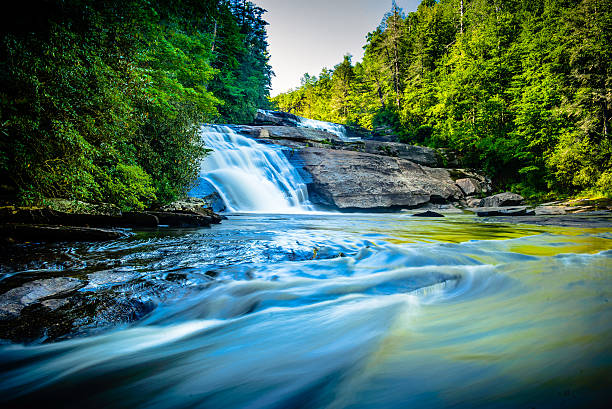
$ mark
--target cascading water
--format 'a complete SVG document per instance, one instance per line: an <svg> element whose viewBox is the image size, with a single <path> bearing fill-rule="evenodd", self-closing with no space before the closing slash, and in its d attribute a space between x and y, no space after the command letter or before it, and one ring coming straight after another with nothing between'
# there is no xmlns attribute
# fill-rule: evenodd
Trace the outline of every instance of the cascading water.
<svg viewBox="0 0 612 409"><path fill-rule="evenodd" d="M327 122L305 118L299 117L300 121L297 126L316 129L328 132L337 136L342 140L348 140L352 139L348 137L345 126L343 125Z"/></svg>
<svg viewBox="0 0 612 409"><path fill-rule="evenodd" d="M202 161L200 177L211 185L219 194L225 203L227 209L231 212L283 213L301 213L311 209L305 184L296 169L292 166L279 148L259 143L251 139L238 134L228 126L211 126L203 126L201 133L205 145L214 150Z"/></svg>
<svg viewBox="0 0 612 409"><path fill-rule="evenodd" d="M358 137L349 137L345 126L344 125L328 122L306 118L295 115L282 112L258 109L258 112L264 117L272 117L281 118L297 127L315 129L327 132L336 136L344 141L355 141L362 139Z"/></svg>

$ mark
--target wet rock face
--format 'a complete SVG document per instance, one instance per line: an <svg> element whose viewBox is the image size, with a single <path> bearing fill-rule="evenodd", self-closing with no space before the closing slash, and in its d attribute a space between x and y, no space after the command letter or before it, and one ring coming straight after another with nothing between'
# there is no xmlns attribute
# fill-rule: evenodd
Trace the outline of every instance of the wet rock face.
<svg viewBox="0 0 612 409"><path fill-rule="evenodd" d="M58 277L29 281L7 291L0 295L0 340L9 340L13 342L40 342L61 340L84 333L95 333L119 324L133 322L143 317L154 309L155 304L148 299L146 289L131 290L139 281L135 274L113 271L101 271L89 275L81 279L70 277Z"/></svg>
<svg viewBox="0 0 612 409"><path fill-rule="evenodd" d="M62 302L52 298L61 296L76 290L84 286L80 280L73 278L61 278L55 278L38 280L26 283L20 287L11 290L1 295L0 296L0 319L4 319L19 316L21 312L25 307L41 302L50 309L58 309Z"/></svg>
<svg viewBox="0 0 612 409"><path fill-rule="evenodd" d="M312 182L308 185L310 200L316 204L344 209L368 209L402 207L417 207L430 202L451 202L462 198L463 194L452 179L449 172L445 169L424 167L410 161L399 158L356 152L314 148L304 148L299 152L306 171L312 176Z"/></svg>

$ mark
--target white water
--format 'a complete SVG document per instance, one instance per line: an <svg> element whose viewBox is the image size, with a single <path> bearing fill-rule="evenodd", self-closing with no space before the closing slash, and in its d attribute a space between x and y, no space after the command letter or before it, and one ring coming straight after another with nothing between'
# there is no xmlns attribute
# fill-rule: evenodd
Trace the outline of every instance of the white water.
<svg viewBox="0 0 612 409"><path fill-rule="evenodd" d="M337 136L342 140L347 141L351 139L347 135L346 129L344 125L327 122L305 118L300 117L300 122L298 125L302 127L316 129L328 132Z"/></svg>
<svg viewBox="0 0 612 409"><path fill-rule="evenodd" d="M338 137L344 141L354 141L362 139L358 137L349 137L345 126L340 124L333 123L317 120L302 117L295 115L298 120L295 124L295 126L299 127L316 129L330 133ZM275 116L275 111L263 110L260 109L259 112L267 116Z"/></svg>
<svg viewBox="0 0 612 409"><path fill-rule="evenodd" d="M302 213L311 209L305 184L296 169L292 166L279 148L262 144L243 136L226 126L203 126L201 133L205 145L213 150L202 162L200 176L214 187L225 203L227 210L231 212L279 213Z"/></svg>

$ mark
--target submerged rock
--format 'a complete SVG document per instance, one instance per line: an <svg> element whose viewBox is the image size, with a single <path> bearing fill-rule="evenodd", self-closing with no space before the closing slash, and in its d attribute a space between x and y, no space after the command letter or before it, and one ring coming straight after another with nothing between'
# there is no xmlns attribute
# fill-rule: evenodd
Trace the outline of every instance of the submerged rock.
<svg viewBox="0 0 612 409"><path fill-rule="evenodd" d="M540 205L542 206L537 206L535 209L535 214L539 216L540 215L562 215L566 214L572 210L571 208L564 206L553 205L549 206L544 206Z"/></svg>
<svg viewBox="0 0 612 409"><path fill-rule="evenodd" d="M501 216L531 216L536 214L532 209L528 209L527 207L485 207L479 208L466 209L472 211L477 214L478 217Z"/></svg>
<svg viewBox="0 0 612 409"><path fill-rule="evenodd" d="M150 212L148 213L156 217L161 225L165 225L171 227L206 227L221 221L221 217L216 217L195 213L180 212Z"/></svg>
<svg viewBox="0 0 612 409"><path fill-rule="evenodd" d="M49 279L45 279L29 282L0 295L0 319L18 316L25 307L36 303L48 298L57 297L66 294L85 286L80 280L73 278L53 278ZM48 300L45 306L52 309L60 308L61 300Z"/></svg>
<svg viewBox="0 0 612 409"><path fill-rule="evenodd" d="M445 216L439 213L428 210L428 211L413 214L413 217L445 217Z"/></svg>

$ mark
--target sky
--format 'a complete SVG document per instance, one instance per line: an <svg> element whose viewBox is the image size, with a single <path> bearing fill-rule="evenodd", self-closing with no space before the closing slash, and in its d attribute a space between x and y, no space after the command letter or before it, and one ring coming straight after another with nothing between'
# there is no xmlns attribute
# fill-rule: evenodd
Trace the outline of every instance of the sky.
<svg viewBox="0 0 612 409"><path fill-rule="evenodd" d="M361 61L367 33L375 30L380 23L385 13L391 9L391 0L250 0L268 11L263 17L270 24L267 28L271 65L276 75L272 80L272 96L299 86L300 80L304 73L318 75L323 67L331 68L342 61L344 55L350 53L353 57L353 62ZM397 4L407 13L416 10L420 0L397 0Z"/></svg>

